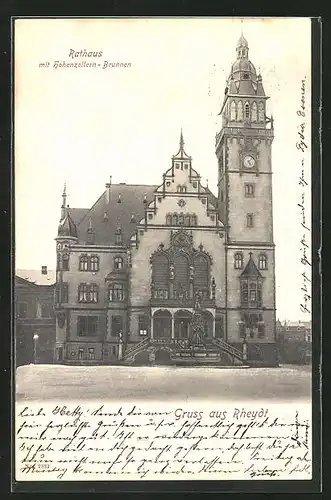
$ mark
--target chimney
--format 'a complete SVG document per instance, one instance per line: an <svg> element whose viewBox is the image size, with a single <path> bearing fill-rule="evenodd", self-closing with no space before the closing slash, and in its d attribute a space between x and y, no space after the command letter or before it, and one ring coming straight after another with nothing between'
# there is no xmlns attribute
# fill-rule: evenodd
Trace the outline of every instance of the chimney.
<svg viewBox="0 0 331 500"><path fill-rule="evenodd" d="M41 274L46 275L47 275L48 271L47 270L47 266L42 266L41 269Z"/></svg>

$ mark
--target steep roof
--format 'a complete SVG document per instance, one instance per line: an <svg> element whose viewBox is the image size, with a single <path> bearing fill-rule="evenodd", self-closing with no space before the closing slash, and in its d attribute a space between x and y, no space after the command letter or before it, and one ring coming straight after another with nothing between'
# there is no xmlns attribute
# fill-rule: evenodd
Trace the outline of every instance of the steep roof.
<svg viewBox="0 0 331 500"><path fill-rule="evenodd" d="M257 268L257 267L252 258L252 256L250 256L250 258L245 268L241 274L240 277L261 277L261 274Z"/></svg>
<svg viewBox="0 0 331 500"><path fill-rule="evenodd" d="M132 235L135 231L137 225L144 216L144 211L145 207L144 200L146 195L147 203L151 202L154 198L154 192L158 186L154 185L136 185L121 183L123 184L111 184L108 197L108 188L89 210L81 209L81 212L71 212L72 217L79 215L83 215L81 219L77 224L77 228L78 238L80 243L85 243L86 239L87 229L91 226L95 235L95 244L104 245L114 245L115 241L115 232L117 228L121 228L124 245L128 244ZM134 222L132 222L132 214L134 217Z"/></svg>
<svg viewBox="0 0 331 500"><path fill-rule="evenodd" d="M44 285L49 286L55 284L56 278L56 270L47 270L47 274L42 274L41 270L21 270L17 269L15 274L22 279L26 280L30 283L37 285Z"/></svg>

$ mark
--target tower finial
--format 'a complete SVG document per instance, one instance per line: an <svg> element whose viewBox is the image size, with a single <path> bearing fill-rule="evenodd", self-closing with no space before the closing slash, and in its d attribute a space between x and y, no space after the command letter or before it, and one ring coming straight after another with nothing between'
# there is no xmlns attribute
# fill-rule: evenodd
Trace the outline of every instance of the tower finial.
<svg viewBox="0 0 331 500"><path fill-rule="evenodd" d="M64 187L62 197L61 214L61 220L65 218L66 214L66 208L67 202L66 204L67 198L66 187L66 183L64 183Z"/></svg>

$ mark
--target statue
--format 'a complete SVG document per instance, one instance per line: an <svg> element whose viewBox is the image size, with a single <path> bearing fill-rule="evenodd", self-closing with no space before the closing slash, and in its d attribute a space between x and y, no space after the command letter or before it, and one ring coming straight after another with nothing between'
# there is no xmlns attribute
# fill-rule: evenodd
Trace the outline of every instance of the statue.
<svg viewBox="0 0 331 500"><path fill-rule="evenodd" d="M195 301L194 308L191 325L191 334L190 343L192 347L202 345L204 345L205 330L205 326L203 318L201 311L201 295L198 291L195 295Z"/></svg>

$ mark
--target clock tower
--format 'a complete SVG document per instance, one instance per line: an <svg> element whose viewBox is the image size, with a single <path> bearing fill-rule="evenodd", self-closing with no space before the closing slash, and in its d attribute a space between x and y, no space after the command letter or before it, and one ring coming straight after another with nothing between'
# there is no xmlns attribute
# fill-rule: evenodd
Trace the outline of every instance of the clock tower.
<svg viewBox="0 0 331 500"><path fill-rule="evenodd" d="M266 109L267 97L264 90L262 79L249 59L249 48L246 40L242 34L236 48L237 59L232 66L225 90L224 100L220 113L222 120L222 128L216 136L216 154L218 161L218 185L219 215L227 229L225 259L225 266L227 275L225 297L227 312L227 341L235 343L248 342L248 355L264 358L273 355L271 344L275 342L275 291L273 225L272 212L272 177L271 148L274 135L273 126L273 118L268 118ZM265 350L264 344L268 344Z"/></svg>

